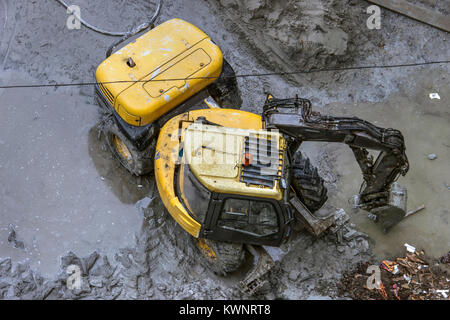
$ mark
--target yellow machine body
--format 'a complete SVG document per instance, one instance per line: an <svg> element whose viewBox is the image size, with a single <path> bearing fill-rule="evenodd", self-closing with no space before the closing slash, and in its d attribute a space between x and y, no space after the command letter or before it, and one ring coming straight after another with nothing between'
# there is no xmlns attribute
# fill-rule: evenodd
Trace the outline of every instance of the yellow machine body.
<svg viewBox="0 0 450 320"><path fill-rule="evenodd" d="M114 109L126 123L136 126L144 126L151 123L213 82L219 77L222 71L223 58L221 50L211 40L205 33L193 25L180 19L172 19L159 25L117 51L100 64L96 72L96 79L103 94Z"/></svg>
<svg viewBox="0 0 450 320"><path fill-rule="evenodd" d="M283 161L282 155L286 147L286 142L280 133L264 130L262 121L260 116L249 112L230 109L202 109L188 112L175 117L168 121L161 130L156 147L155 166L155 176L159 193L164 204L173 218L189 233L197 238L201 229L201 224L192 217L183 205L187 201L180 201L175 192L175 174L176 166L180 164L180 170L183 171L186 163L199 182L207 189L212 192L229 194L244 195L259 198L266 198L281 200L283 196L283 191L279 185L279 181L275 181L274 187L264 187L247 183L241 180L241 173L243 169L244 141L251 135L263 137L269 137L276 142L275 148L279 151L280 156L276 165L278 170L282 171ZM204 117L209 124L195 122L200 117ZM181 197L183 197L183 181L179 182ZM182 180L184 175L182 171L178 176Z"/></svg>

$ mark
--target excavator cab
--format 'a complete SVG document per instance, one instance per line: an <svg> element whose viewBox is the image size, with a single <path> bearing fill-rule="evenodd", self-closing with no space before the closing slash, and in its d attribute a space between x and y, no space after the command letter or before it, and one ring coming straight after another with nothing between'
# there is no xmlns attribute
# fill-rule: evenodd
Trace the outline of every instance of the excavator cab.
<svg viewBox="0 0 450 320"><path fill-rule="evenodd" d="M286 151L286 144L281 134L264 130L246 130L201 123L200 119L187 126L183 135L181 152L183 156L176 177L177 195L190 215L202 225L198 237L220 241L228 241L247 244L277 246L288 239L290 232L290 224L293 220L288 201L289 193L287 189L289 160Z"/></svg>

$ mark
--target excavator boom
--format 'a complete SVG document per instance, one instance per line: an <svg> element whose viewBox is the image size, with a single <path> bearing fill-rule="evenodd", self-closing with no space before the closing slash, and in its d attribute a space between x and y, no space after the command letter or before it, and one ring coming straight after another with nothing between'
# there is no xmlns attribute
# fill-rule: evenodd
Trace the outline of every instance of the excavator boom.
<svg viewBox="0 0 450 320"><path fill-rule="evenodd" d="M362 171L364 181L358 197L358 206L373 213L384 221L383 225L386 231L403 218L406 207L406 191L394 183L400 175L405 175L409 169L409 165L405 150L404 138L400 131L394 129L378 127L364 120L354 117L336 117L313 112L309 100L296 97L292 99L280 99L268 98L264 107L263 118L266 129L277 129L290 139L291 151L296 150L302 142L307 141L338 142L347 144L351 148ZM374 162L373 157L369 155L368 149L381 151ZM398 210L393 214L393 207Z"/></svg>

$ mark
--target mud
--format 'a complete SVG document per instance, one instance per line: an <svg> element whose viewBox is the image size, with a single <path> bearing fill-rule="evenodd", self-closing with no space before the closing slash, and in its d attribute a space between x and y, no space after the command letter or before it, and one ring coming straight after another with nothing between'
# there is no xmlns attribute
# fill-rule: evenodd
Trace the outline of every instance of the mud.
<svg viewBox="0 0 450 320"><path fill-rule="evenodd" d="M3 114L0 118L0 226L0 298L9 299L211 299L242 298L236 287L245 270L226 278L218 277L204 268L187 242L186 235L161 208L148 210L135 205L140 200L155 193L151 176L139 180L129 175L112 159L96 129L98 114L91 87L0 90ZM375 243L362 234L355 233L355 238L346 240L343 236L357 226L347 225L338 235L331 233L317 239L305 233L297 233L288 246L267 249L279 262L272 278L272 289L260 297L290 299L347 298L344 293L339 294L337 284L343 272L358 262L365 262L372 257L371 248L380 253L395 251L393 243L420 241L424 249L440 255L448 252L448 198L439 186L447 169L448 149L445 145L448 90L448 66L429 66L417 68L332 72L294 78L298 86L281 77L238 78L243 100L243 109L259 113L268 91L279 97L299 95L312 100L316 110L325 113L360 115L383 126L391 126L407 132L407 148L412 150L413 167L407 182L413 185L410 195L410 209L425 203L428 211L416 214L398 226L391 240L385 240L364 214L352 216L352 222L375 239ZM273 39L260 38L261 33L234 27L243 21L232 6L225 12L218 1L166 1L159 22L176 16L190 21L212 36L238 74L269 72L294 68L396 63L446 59L449 49L449 35L383 9L382 30L366 30L365 1L348 1L350 15L340 17L347 1L308 1L324 7L315 18L325 30L347 36L346 51L337 47L320 49L326 42L318 40L310 52L320 52L316 58L307 59L295 45L295 36L289 36L290 29L302 36L316 32L299 22L280 30L282 45L277 40L278 34L269 34ZM93 71L104 58L106 49L115 39L85 29L69 31L65 26L67 14L55 1L4 0L0 5L0 80L1 84L91 81ZM331 146L305 145L304 149L326 179L330 197L330 210L344 207L348 213L347 200L359 187L359 169L349 166ZM153 7L148 1L79 1L83 17L105 29L124 30L143 21ZM83 287L77 291L66 289L66 266L77 263L83 271ZM262 41L295 57L296 64L286 64L258 46ZM263 22L257 14L270 12L271 2L261 1L266 6L258 7L246 18L249 25ZM438 91L442 100L428 101L427 94ZM421 183L425 178L431 180L424 192ZM437 153L437 160L427 160L428 153ZM410 122L424 121L425 130ZM266 57L270 63L261 64L257 56ZM279 22L271 24L255 26L269 29ZM8 242L11 232L11 224L16 235ZM420 141L413 147L409 141ZM25 248L16 245L21 240Z"/></svg>

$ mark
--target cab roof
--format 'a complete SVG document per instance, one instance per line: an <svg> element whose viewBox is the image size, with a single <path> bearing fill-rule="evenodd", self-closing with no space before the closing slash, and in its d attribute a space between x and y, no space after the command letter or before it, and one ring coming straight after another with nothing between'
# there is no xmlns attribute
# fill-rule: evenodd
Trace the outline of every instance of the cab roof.
<svg viewBox="0 0 450 320"><path fill-rule="evenodd" d="M279 133L265 130L255 130L239 129L198 123L194 123L186 128L183 148L184 160L199 181L209 190L219 193L236 194L281 200L283 196L278 182L282 176L283 164L283 154L285 147L285 141Z"/></svg>

